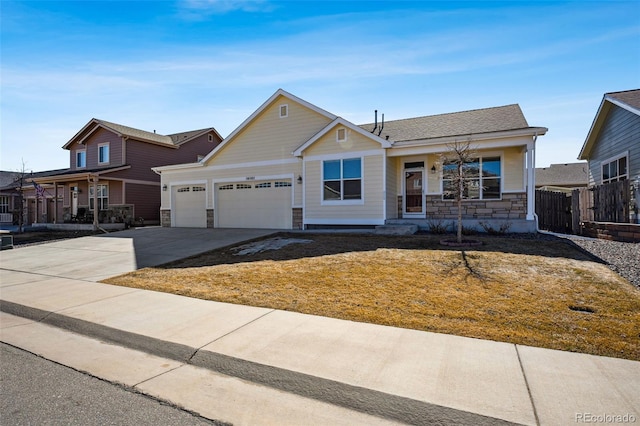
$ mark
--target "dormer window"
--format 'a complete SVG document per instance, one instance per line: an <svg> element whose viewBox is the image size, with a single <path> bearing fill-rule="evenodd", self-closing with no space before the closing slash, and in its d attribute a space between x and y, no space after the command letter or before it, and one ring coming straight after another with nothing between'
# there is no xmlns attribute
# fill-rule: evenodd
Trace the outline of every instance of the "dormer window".
<svg viewBox="0 0 640 426"><path fill-rule="evenodd" d="M84 150L77 150L76 153L76 168L85 168L86 166L86 150L82 149Z"/></svg>
<svg viewBox="0 0 640 426"><path fill-rule="evenodd" d="M109 143L102 143L104 144L99 144L98 149L98 162L100 165L109 164L110 160L109 153Z"/></svg>
<svg viewBox="0 0 640 426"><path fill-rule="evenodd" d="M279 114L280 118L283 118L288 117L288 104L284 104L279 106Z"/></svg>

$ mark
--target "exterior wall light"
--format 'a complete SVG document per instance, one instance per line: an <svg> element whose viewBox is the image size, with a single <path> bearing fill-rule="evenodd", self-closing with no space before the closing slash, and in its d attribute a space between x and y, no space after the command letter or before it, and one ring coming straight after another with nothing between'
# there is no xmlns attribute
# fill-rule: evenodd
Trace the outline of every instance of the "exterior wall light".
<svg viewBox="0 0 640 426"><path fill-rule="evenodd" d="M162 188L163 191L167 191L168 188L166 184L164 184Z"/></svg>

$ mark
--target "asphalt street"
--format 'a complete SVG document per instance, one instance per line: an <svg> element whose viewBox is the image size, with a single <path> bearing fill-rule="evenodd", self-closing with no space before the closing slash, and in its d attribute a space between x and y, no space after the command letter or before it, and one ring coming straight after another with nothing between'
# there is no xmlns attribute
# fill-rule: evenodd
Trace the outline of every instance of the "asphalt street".
<svg viewBox="0 0 640 426"><path fill-rule="evenodd" d="M0 344L0 422L4 425L179 425L218 425L227 424L214 422L141 394L130 391L124 387L107 382L39 357L17 348L4 344Z"/></svg>

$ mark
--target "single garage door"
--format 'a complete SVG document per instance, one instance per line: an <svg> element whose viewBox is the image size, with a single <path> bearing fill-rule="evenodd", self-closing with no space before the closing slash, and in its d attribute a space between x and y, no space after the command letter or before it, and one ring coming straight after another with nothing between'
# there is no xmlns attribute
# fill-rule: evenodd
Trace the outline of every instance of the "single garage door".
<svg viewBox="0 0 640 426"><path fill-rule="evenodd" d="M177 186L173 188L173 194L174 206L173 211L175 216L174 227L185 227L206 228L207 224L206 217L206 189L204 185L184 185L182 186Z"/></svg>
<svg viewBox="0 0 640 426"><path fill-rule="evenodd" d="M218 184L216 190L217 195L215 213L217 220L217 226L223 228L255 228L278 229L292 229L292 204L291 199L292 185L290 180L273 180L269 181L244 182L224 184Z"/></svg>

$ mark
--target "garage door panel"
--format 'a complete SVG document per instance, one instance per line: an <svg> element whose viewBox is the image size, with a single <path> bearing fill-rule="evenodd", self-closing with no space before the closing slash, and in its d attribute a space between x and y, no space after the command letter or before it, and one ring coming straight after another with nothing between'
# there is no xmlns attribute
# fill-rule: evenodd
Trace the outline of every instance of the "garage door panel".
<svg viewBox="0 0 640 426"><path fill-rule="evenodd" d="M174 222L174 226L179 227L189 227L206 228L206 191L204 186L198 185L186 185L173 188L173 194L174 206L173 210L175 217Z"/></svg>
<svg viewBox="0 0 640 426"><path fill-rule="evenodd" d="M277 187L275 181L263 181L265 182L225 184L220 186L217 191L216 212L219 227L230 228L257 228L280 229L290 229L292 225L291 210L291 181L286 182L286 187L282 180Z"/></svg>

